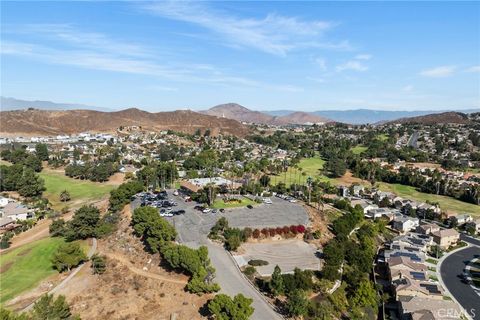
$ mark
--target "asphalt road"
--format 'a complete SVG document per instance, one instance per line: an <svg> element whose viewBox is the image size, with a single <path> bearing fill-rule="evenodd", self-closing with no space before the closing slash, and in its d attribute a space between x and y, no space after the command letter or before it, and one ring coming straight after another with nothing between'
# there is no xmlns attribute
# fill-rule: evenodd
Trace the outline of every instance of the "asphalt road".
<svg viewBox="0 0 480 320"><path fill-rule="evenodd" d="M470 315L472 319L480 319L480 296L469 284L462 282L460 277L463 273L466 266L472 259L480 257L480 248L476 246L472 246L461 250L457 251L446 258L440 266L440 271L443 282L446 287L455 298Z"/></svg>

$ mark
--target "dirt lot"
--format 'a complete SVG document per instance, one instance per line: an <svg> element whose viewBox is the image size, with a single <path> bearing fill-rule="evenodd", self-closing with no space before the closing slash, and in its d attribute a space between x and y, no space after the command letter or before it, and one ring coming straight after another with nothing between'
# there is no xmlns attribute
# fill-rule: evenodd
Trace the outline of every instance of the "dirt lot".
<svg viewBox="0 0 480 320"><path fill-rule="evenodd" d="M301 240L295 239L283 240L260 243L246 243L241 246L245 254L233 256L240 268L247 265L248 261L258 259L268 261L269 265L256 267L258 273L262 276L267 276L271 275L276 265L280 267L283 273L290 273L297 267L301 269L319 270L321 261L316 254L316 246L308 244Z"/></svg>
<svg viewBox="0 0 480 320"><path fill-rule="evenodd" d="M98 252L107 256L108 270L102 275L92 275L90 267L84 269L59 293L66 295L67 299L72 305L74 312L80 314L82 319L170 319L174 313L177 319L202 319L199 310L211 296L205 295L201 297L185 292L184 288L188 280L187 276L168 271L161 267L159 255L150 255L144 252L143 247L139 240L131 234L132 230L129 224L129 219L125 217L121 222L119 230L113 235L98 242Z"/></svg>

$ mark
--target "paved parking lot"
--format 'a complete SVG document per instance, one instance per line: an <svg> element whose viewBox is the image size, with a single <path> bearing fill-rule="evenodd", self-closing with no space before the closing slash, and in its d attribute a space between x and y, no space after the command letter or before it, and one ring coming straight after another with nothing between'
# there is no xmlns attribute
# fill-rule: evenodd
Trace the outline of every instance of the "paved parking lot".
<svg viewBox="0 0 480 320"><path fill-rule="evenodd" d="M308 215L303 207L296 203L290 203L282 199L272 198L272 204L261 204L255 205L253 209L243 208L231 208L227 209L222 213L218 212L214 214L211 212L206 214L194 209L195 202L186 202L179 196L170 196L178 202L176 209L184 209L187 213L171 218L167 218L172 221L179 234L179 241L189 244L194 245L193 241L199 244L204 244L203 238L208 234L211 228L222 215L227 218L230 226L242 228L247 227L256 228L273 227L298 224L307 225L309 221Z"/></svg>
<svg viewBox="0 0 480 320"><path fill-rule="evenodd" d="M272 274L276 264L280 267L283 273L291 273L297 267L303 270L320 270L320 260L317 255L317 250L314 246L297 239L292 239L288 240L282 240L265 243L248 243L242 244L242 248L245 252L245 254L233 256L240 267L248 264L248 261L258 259L268 261L269 265L256 267L258 273L263 276L268 276Z"/></svg>

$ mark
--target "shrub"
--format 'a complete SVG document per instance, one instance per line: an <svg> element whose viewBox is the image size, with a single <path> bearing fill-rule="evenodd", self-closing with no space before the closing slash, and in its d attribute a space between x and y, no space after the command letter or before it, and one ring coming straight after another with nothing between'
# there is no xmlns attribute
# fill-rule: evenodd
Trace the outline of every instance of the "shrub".
<svg viewBox="0 0 480 320"><path fill-rule="evenodd" d="M248 264L251 266L264 266L269 264L268 261L257 259L251 259L253 260L249 260Z"/></svg>
<svg viewBox="0 0 480 320"><path fill-rule="evenodd" d="M264 228L261 230L261 233L266 237L268 237L269 232L268 229Z"/></svg>
<svg viewBox="0 0 480 320"><path fill-rule="evenodd" d="M244 228L243 233L243 234L245 238L245 240L253 236L252 235L253 232L251 228L247 227L248 228Z"/></svg>
<svg viewBox="0 0 480 320"><path fill-rule="evenodd" d="M289 229L290 231L291 232L294 234L297 234L297 230L296 226L292 225L292 227L291 225Z"/></svg>
<svg viewBox="0 0 480 320"><path fill-rule="evenodd" d="M284 226L283 229L283 234L288 234L290 230L288 226Z"/></svg>
<svg viewBox="0 0 480 320"><path fill-rule="evenodd" d="M299 233L304 233L306 229L305 228L303 225L300 225L296 226L296 231Z"/></svg>
<svg viewBox="0 0 480 320"><path fill-rule="evenodd" d="M269 234L272 238L273 237L276 235L276 229L274 228L269 228L268 232L269 230Z"/></svg>
<svg viewBox="0 0 480 320"><path fill-rule="evenodd" d="M252 234L253 236L253 238L258 239L260 237L261 233L259 229L255 229Z"/></svg>
<svg viewBox="0 0 480 320"><path fill-rule="evenodd" d="M276 228L276 233L279 235L281 235L285 232L283 232L283 228L279 227Z"/></svg>
<svg viewBox="0 0 480 320"><path fill-rule="evenodd" d="M247 277L251 277L255 274L256 270L257 269L253 266L249 265L250 266L247 266L243 272L244 272L244 273Z"/></svg>

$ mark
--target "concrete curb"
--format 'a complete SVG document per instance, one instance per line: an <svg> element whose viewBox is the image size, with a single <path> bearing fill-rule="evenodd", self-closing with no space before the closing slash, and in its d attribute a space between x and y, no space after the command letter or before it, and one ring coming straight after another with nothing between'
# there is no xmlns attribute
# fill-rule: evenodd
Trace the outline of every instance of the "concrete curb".
<svg viewBox="0 0 480 320"><path fill-rule="evenodd" d="M438 281L442 287L445 291L460 308L462 311L465 317L470 320L474 320L458 301L450 292L444 283L442 278L441 271L441 266L444 260L452 254L468 248L472 245L471 244L467 242L467 246L456 249L449 252L443 256L439 259L436 266L436 270L438 277Z"/></svg>

